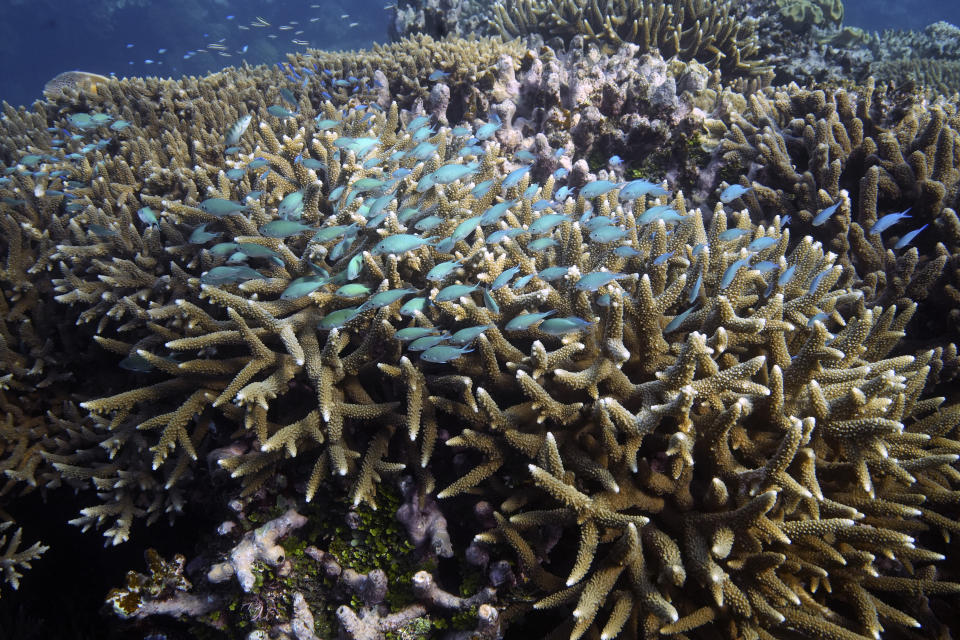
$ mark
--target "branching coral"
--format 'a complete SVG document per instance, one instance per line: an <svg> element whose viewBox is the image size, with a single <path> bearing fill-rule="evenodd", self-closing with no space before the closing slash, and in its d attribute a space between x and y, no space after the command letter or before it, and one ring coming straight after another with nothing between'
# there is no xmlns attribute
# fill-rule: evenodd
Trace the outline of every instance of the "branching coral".
<svg viewBox="0 0 960 640"><path fill-rule="evenodd" d="M733 3L727 2L712 3L699 0L682 0L667 2L645 2L641 0L602 0L591 2L575 0L518 0L505 4L495 4L496 22L501 32L512 36L538 34L546 40L557 36L567 42L577 35L615 49L625 43L636 43L645 51L655 47L665 59L676 55L682 60L697 60L713 68L719 67L731 75L748 75L762 71L764 65L751 59L758 49L752 22L738 14Z"/></svg>
<svg viewBox="0 0 960 640"><path fill-rule="evenodd" d="M0 522L0 569L2 569L4 581L15 589L19 587L19 580L22 576L20 570L30 568L32 561L39 557L49 548L37 542L25 549L19 549L22 537L22 529L17 529L8 540L7 530L14 524L10 522Z"/></svg>
<svg viewBox="0 0 960 640"><path fill-rule="evenodd" d="M924 323L940 322L942 297L929 295L948 261L960 248L949 231L960 191L960 148L957 143L959 125L956 102L939 99L930 103L921 97L900 95L870 84L855 90L806 90L793 87L751 95L748 108L730 118L729 128L718 119L707 120L706 126L716 134L725 132L717 151L725 161L749 177L741 182L757 186L745 200L754 215L761 216L763 211L776 211L795 216L807 230L838 254L842 262L855 268L862 281L857 287L866 293L871 304L903 306L915 300L931 310L919 314ZM907 211L911 218L885 234L873 233L873 226L884 214ZM898 241L927 222L931 226L914 241L898 248ZM835 203L838 211L826 221L814 222L817 214Z"/></svg>
<svg viewBox="0 0 960 640"><path fill-rule="evenodd" d="M289 478L310 502L332 487L376 509L376 483L403 470L417 479L402 518L443 557L455 546L433 500L483 500L497 505L489 526L474 542L518 557L517 580L536 593L538 609L573 607L568 636L790 638L800 634L847 639L940 624L920 598L954 599L960 584L940 572L947 548L933 534L956 532L957 407L927 393L952 346L910 351L897 344L938 268L900 263L901 281L884 287L875 272L890 268L884 244L867 238L882 199L915 187L917 215L944 216L955 181L954 111L942 104L892 130L877 122L869 100L795 90L751 95L748 116L734 117L722 150L743 164L764 164L772 187L753 182L743 210L718 204L707 214L655 182L592 179L583 161L566 178L555 162L568 151L539 136L523 165L506 158L513 125L505 98L500 120L477 117L452 130L440 115L405 112L370 85L377 70L343 64L330 73L294 57L286 70L309 80L281 94L281 71L229 72L201 80L110 82L99 91L101 121L74 117L84 96L68 88L49 125L76 131L87 151L20 155L4 189L6 289L37 292L29 309L52 297L71 321L32 341L6 330L5 371L33 385L34 345L94 333L97 365L124 369L82 389L81 413L30 411L71 442L45 443L38 459L74 483L94 486L102 503L85 508L76 524L106 528L109 541L125 541L136 517L152 520L181 511L197 460L208 454L242 483L246 496ZM252 558L277 564L279 529L254 531L213 577L238 576L245 591L257 583ZM839 245L813 238L812 217L833 200L841 200ZM841 187L843 162L867 166L856 218ZM481 603L438 591L426 573L420 596L451 610ZM47 115L13 113L5 140L48 126ZM9 466L19 468L31 441L14 428ZM786 224L781 184L791 187L797 223ZM793 167L791 144L810 153L809 171ZM498 613L486 608L480 626L496 636ZM101 129L115 117L127 122L109 142ZM496 77L509 80L519 64L503 57ZM305 625L311 610L304 599L293 616ZM720 89L721 110L736 102ZM301 522L291 510L286 529Z"/></svg>

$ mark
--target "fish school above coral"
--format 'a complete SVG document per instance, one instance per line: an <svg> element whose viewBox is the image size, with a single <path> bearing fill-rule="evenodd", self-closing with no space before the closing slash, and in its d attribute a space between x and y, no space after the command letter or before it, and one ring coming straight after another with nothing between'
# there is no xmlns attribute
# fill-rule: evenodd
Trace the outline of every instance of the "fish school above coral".
<svg viewBox="0 0 960 640"><path fill-rule="evenodd" d="M337 491L351 504L377 507L377 485L412 476L420 498L435 494L440 505L494 505L476 524L469 554L461 538L434 537L435 554L515 559L516 585L494 580L471 605L493 638L497 605L504 629L530 609L567 611L548 621L562 637L825 638L917 637L914 628L943 629L936 613L960 591L947 559L956 522L958 406L930 394L951 351L945 344L909 353L896 350L917 305L872 303L851 259L792 229L779 210L739 208L760 186L731 184L711 209L694 207L660 175L588 177L574 144L552 147L542 135L520 156L513 123L484 114L451 123L418 107L401 110L381 80L297 56L281 68L230 70L203 79L110 81L91 93L64 88L56 102L5 111L0 209L3 227L3 456L5 504L17 507L10 490L62 484L95 488L100 503L85 507L73 524L104 529L109 543L125 542L136 519L171 518L182 510L205 457L241 480L244 497L267 489L278 476L290 477L305 504ZM304 523L301 514L289 513L245 537L197 592L212 592L235 575L245 593L256 587L250 556L281 566L277 540ZM0 559L8 580L42 548L17 555L19 534ZM151 558L151 572L172 575L183 590L182 563ZM432 84L431 95L456 80L437 74L432 81L408 74L407 86ZM445 600L418 574L423 603ZM300 593L291 608L305 621L313 604ZM827 207L811 194L802 206ZM345 629L358 620L340 610Z"/></svg>

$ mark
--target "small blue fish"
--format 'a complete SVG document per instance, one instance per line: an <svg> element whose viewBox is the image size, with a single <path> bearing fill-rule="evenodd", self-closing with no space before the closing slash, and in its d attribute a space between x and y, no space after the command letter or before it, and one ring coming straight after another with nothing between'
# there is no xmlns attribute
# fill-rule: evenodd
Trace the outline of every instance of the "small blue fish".
<svg viewBox="0 0 960 640"><path fill-rule="evenodd" d="M811 224L814 226L821 226L834 214L841 203L840 200L819 212L813 219ZM786 225L786 222L781 223Z"/></svg>
<svg viewBox="0 0 960 640"><path fill-rule="evenodd" d="M427 280L440 282L441 281L460 265L460 260L449 260L451 261L442 262L431 268L425 276Z"/></svg>
<svg viewBox="0 0 960 640"><path fill-rule="evenodd" d="M484 197L488 193L490 189L493 185L494 181L492 179L490 180L482 181L474 186L471 190L471 195L475 198L479 199Z"/></svg>
<svg viewBox="0 0 960 640"><path fill-rule="evenodd" d="M90 223L88 226L88 230L95 235L99 237L113 237L118 236L118 232L114 230L95 223Z"/></svg>
<svg viewBox="0 0 960 640"><path fill-rule="evenodd" d="M586 199L590 199L601 196L618 187L620 183L614 182L607 180L598 180L589 183L580 189L580 195Z"/></svg>
<svg viewBox="0 0 960 640"><path fill-rule="evenodd" d="M537 276L541 279L548 282L561 279L569 273L569 267L565 266L551 266L544 269L537 273Z"/></svg>
<svg viewBox="0 0 960 640"><path fill-rule="evenodd" d="M569 222L570 218L563 214L558 214L553 213L549 214L545 214L541 216L531 224L528 230L531 234L537 235L549 233L557 226L564 222Z"/></svg>
<svg viewBox="0 0 960 640"><path fill-rule="evenodd" d="M894 247L895 250L899 250L902 249L911 243L915 237L925 229L929 225L925 224L918 229L913 230L907 233L902 237L898 240Z"/></svg>
<svg viewBox="0 0 960 640"><path fill-rule="evenodd" d="M618 155L612 155L609 159L609 165L613 167L618 167L622 166L623 162L622 158Z"/></svg>
<svg viewBox="0 0 960 640"><path fill-rule="evenodd" d="M568 186L561 186L555 195L557 202L563 202L566 198L566 197L572 193L572 189Z"/></svg>
<svg viewBox="0 0 960 640"><path fill-rule="evenodd" d="M437 150L437 145L429 142L421 142L409 152L409 155L418 160L424 161L430 158Z"/></svg>
<svg viewBox="0 0 960 640"><path fill-rule="evenodd" d="M749 258L744 258L735 261L728 266L723 275L720 284L720 288L723 289L727 287L731 284L740 268L744 267L749 265Z"/></svg>
<svg viewBox="0 0 960 640"><path fill-rule="evenodd" d="M428 77L428 81L437 81L443 79L451 74L438 69L432 72Z"/></svg>
<svg viewBox="0 0 960 640"><path fill-rule="evenodd" d="M469 236L476 228L480 226L482 216L471 216L456 226L452 234L450 235L449 240L454 243L459 242Z"/></svg>
<svg viewBox="0 0 960 640"><path fill-rule="evenodd" d="M397 340L404 341L412 341L424 337L437 334L439 330L434 327L406 327L395 332L394 336Z"/></svg>
<svg viewBox="0 0 960 640"><path fill-rule="evenodd" d="M251 161L247 166L248 169L254 170L268 165L268 161L262 157L258 157Z"/></svg>
<svg viewBox="0 0 960 640"><path fill-rule="evenodd" d="M528 284L535 274L528 274L517 279L511 287L515 290L519 290L523 288Z"/></svg>
<svg viewBox="0 0 960 640"><path fill-rule="evenodd" d="M220 234L205 231L207 223L203 223L193 230L188 240L192 244L203 244L218 237Z"/></svg>
<svg viewBox="0 0 960 640"><path fill-rule="evenodd" d="M808 291L810 294L814 294L818 288L825 277L832 272L833 268L832 267L828 267L816 275L813 280L812 280Z"/></svg>
<svg viewBox="0 0 960 640"><path fill-rule="evenodd" d="M647 225L659 219L665 222L676 222L685 220L686 216L680 216L678 212L669 205L657 205L648 209L637 218L637 224L642 225Z"/></svg>
<svg viewBox="0 0 960 640"><path fill-rule="evenodd" d="M550 310L545 312L529 313L523 313L515 317L508 322L504 328L507 331L519 331L528 329L533 325L542 320L554 314L556 310Z"/></svg>
<svg viewBox="0 0 960 640"><path fill-rule="evenodd" d="M479 284L471 285L453 284L455 285L450 285L440 290L435 297L435 302L448 302L453 301L468 295L478 288Z"/></svg>
<svg viewBox="0 0 960 640"><path fill-rule="evenodd" d="M780 275L777 282L778 286L784 286L789 283L792 279L796 269L796 265L791 265Z"/></svg>
<svg viewBox="0 0 960 640"><path fill-rule="evenodd" d="M137 213L138 216L141 221L148 225L155 226L159 226L159 222L154 212L148 205L139 209Z"/></svg>
<svg viewBox="0 0 960 640"><path fill-rule="evenodd" d="M328 282L328 278L319 276L305 276L292 281L281 294L281 299L286 300L290 300L299 298L308 295Z"/></svg>
<svg viewBox="0 0 960 640"><path fill-rule="evenodd" d="M659 185L646 180L634 180L624 185L617 197L623 200L634 200L642 196L649 195L656 197L659 196L669 196L671 193Z"/></svg>
<svg viewBox="0 0 960 640"><path fill-rule="evenodd" d="M280 87L279 91L281 98L296 108L299 105L295 96L290 90L285 87Z"/></svg>
<svg viewBox="0 0 960 640"><path fill-rule="evenodd" d="M367 295L371 292L371 288L365 285L358 283L349 283L342 286L335 291L335 295L341 297L350 299L363 297Z"/></svg>
<svg viewBox="0 0 960 640"><path fill-rule="evenodd" d="M296 114L279 105L271 105L267 107L267 112L271 115L280 118L287 118L295 116Z"/></svg>
<svg viewBox="0 0 960 640"><path fill-rule="evenodd" d="M586 273L579 279L575 285L576 289L582 291L595 291L615 280L631 277L630 274L601 271Z"/></svg>
<svg viewBox="0 0 960 640"><path fill-rule="evenodd" d="M242 179L246 173L244 169L238 168L230 169L224 172L227 178L232 181L238 181Z"/></svg>
<svg viewBox="0 0 960 640"><path fill-rule="evenodd" d="M480 216L479 222L481 226L486 226L496 222L513 206L518 202L515 200L506 200L508 201L501 202L490 207Z"/></svg>
<svg viewBox="0 0 960 640"><path fill-rule="evenodd" d="M507 189L512 187L519 183L525 175L529 172L533 165L526 165L528 166L521 167L510 172L504 179L502 183L502 188Z"/></svg>
<svg viewBox="0 0 960 640"><path fill-rule="evenodd" d="M611 225L601 226L590 233L589 238L593 241L601 244L614 242L620 240L629 233L625 230Z"/></svg>
<svg viewBox="0 0 960 640"><path fill-rule="evenodd" d="M457 331L449 337L449 342L454 345L462 346L470 344L475 339L484 332L495 326L491 324L483 325L465 328Z"/></svg>
<svg viewBox="0 0 960 640"><path fill-rule="evenodd" d="M408 301L400 308L399 313L403 316L414 316L418 313L422 313L426 309L429 302L425 297L415 297Z"/></svg>
<svg viewBox="0 0 960 640"><path fill-rule="evenodd" d="M482 125L476 130L475 137L481 141L489 139L501 128L502 124L500 118L495 114L491 114L491 122Z"/></svg>
<svg viewBox="0 0 960 640"><path fill-rule="evenodd" d="M758 271L762 273L767 273L777 268L777 264L771 261L762 261L753 265L753 269Z"/></svg>
<svg viewBox="0 0 960 640"><path fill-rule="evenodd" d="M324 317L318 322L317 329L328 330L342 327L358 316L360 312L358 307L349 307L332 312Z"/></svg>
<svg viewBox="0 0 960 640"><path fill-rule="evenodd" d="M555 336L561 336L579 332L594 324L578 317L557 317L544 320L539 326L538 330L548 335Z"/></svg>
<svg viewBox="0 0 960 640"><path fill-rule="evenodd" d="M653 261L653 265L657 266L661 265L665 263L675 254L671 251L656 257Z"/></svg>
<svg viewBox="0 0 960 640"><path fill-rule="evenodd" d="M337 226L326 227L321 229L311 238L310 242L328 242L339 239L351 231L356 229L356 225L335 225Z"/></svg>
<svg viewBox="0 0 960 640"><path fill-rule="evenodd" d="M406 296L416 292L416 290L404 288L405 289L396 289L379 292L371 296L367 301L362 304L360 308L365 310L369 308L378 309L390 305Z"/></svg>
<svg viewBox="0 0 960 640"><path fill-rule="evenodd" d="M724 189L721 194L720 197L721 202L728 203L743 196L743 195L752 190L752 187L744 187L738 184L732 184Z"/></svg>
<svg viewBox="0 0 960 640"><path fill-rule="evenodd" d="M284 197L278 207L278 215L282 218L288 220L295 220L300 218L303 212L304 204L303 193L300 191L295 191Z"/></svg>
<svg viewBox="0 0 960 640"><path fill-rule="evenodd" d="M526 149L521 149L514 154L514 159L520 162L532 162L536 160L536 156L530 151Z"/></svg>
<svg viewBox="0 0 960 640"><path fill-rule="evenodd" d="M692 288L688 297L688 302L692 304L697 298L701 289L703 280L703 273L701 272L698 276Z"/></svg>
<svg viewBox="0 0 960 640"><path fill-rule="evenodd" d="M363 253L358 253L352 257L348 263L346 273L347 280L351 281L356 279L362 271L363 265Z"/></svg>
<svg viewBox="0 0 960 640"><path fill-rule="evenodd" d="M869 235L876 235L881 233L901 220L905 218L911 218L911 216L906 214L911 210L912 207L901 212L888 214L883 216L872 225L869 231Z"/></svg>
<svg viewBox="0 0 960 640"><path fill-rule="evenodd" d="M416 130L411 137L414 142L421 142L426 140L432 136L435 132L435 130L428 127L427 127Z"/></svg>
<svg viewBox="0 0 960 640"><path fill-rule="evenodd" d="M569 170L563 167L560 167L553 172L553 177L557 180L563 179L569 172Z"/></svg>
<svg viewBox="0 0 960 640"><path fill-rule="evenodd" d="M245 265L237 266L218 266L211 269L202 275L200 279L201 283L206 284L218 285L242 282L252 279L263 279L267 278L255 270Z"/></svg>
<svg viewBox="0 0 960 640"><path fill-rule="evenodd" d="M398 254L402 254L433 243L436 239L435 237L425 238L410 234L396 234L385 238L378 242L371 251L371 255Z"/></svg>
<svg viewBox="0 0 960 640"><path fill-rule="evenodd" d="M776 238L768 237L761 237L755 239L748 244L747 250L753 252L757 252L770 247L776 244L778 240Z"/></svg>
<svg viewBox="0 0 960 640"><path fill-rule="evenodd" d="M474 161L466 165L458 164L448 164L441 167L431 174L435 183L440 184L448 184L461 179L476 172L479 167L479 162Z"/></svg>
<svg viewBox="0 0 960 640"><path fill-rule="evenodd" d="M719 233L719 239L723 241L733 241L751 233L751 230L739 228L732 228Z"/></svg>
<svg viewBox="0 0 960 640"><path fill-rule="evenodd" d="M418 221L413 227L419 231L428 232L445 222L445 219L436 215L431 215Z"/></svg>
<svg viewBox="0 0 960 640"><path fill-rule="evenodd" d="M232 201L219 198L209 198L200 203L199 208L208 213L215 216L234 215L245 212L247 209L246 205Z"/></svg>
<svg viewBox="0 0 960 640"><path fill-rule="evenodd" d="M437 345L428 349L421 354L420 359L423 361L441 364L446 363L458 358L473 350L466 347L459 348L445 345Z"/></svg>
<svg viewBox="0 0 960 640"><path fill-rule="evenodd" d="M674 331L679 328L686 319L696 308L692 307L676 316L664 327L663 332L668 333Z"/></svg>
<svg viewBox="0 0 960 640"><path fill-rule="evenodd" d="M515 266L501 272L493 281L489 289L493 291L506 286L509 282L520 270L520 266Z"/></svg>
<svg viewBox="0 0 960 640"><path fill-rule="evenodd" d="M499 315L500 311L499 306L490 293L487 289L483 289L482 291L484 302L485 307L491 312L495 314Z"/></svg>
<svg viewBox="0 0 960 640"><path fill-rule="evenodd" d="M641 255L641 252L637 250L633 247L629 245L622 245L614 249L614 253L618 256L626 258L630 258L635 257Z"/></svg>
<svg viewBox="0 0 960 640"><path fill-rule="evenodd" d="M551 237L548 236L535 239L531 241L527 244L527 248L529 251L538 252L544 251L547 249L558 245L557 241Z"/></svg>
<svg viewBox="0 0 960 640"><path fill-rule="evenodd" d="M445 333L441 335L428 335L415 339L408 345L407 349L410 351L425 351L446 341L449 337L449 333Z"/></svg>

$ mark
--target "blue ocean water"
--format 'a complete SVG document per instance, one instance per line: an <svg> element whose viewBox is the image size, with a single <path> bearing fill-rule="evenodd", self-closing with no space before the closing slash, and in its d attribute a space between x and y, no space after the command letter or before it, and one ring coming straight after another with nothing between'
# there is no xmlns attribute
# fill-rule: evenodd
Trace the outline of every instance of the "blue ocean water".
<svg viewBox="0 0 960 640"><path fill-rule="evenodd" d="M76 69L103 74L173 76L202 74L231 65L273 63L283 59L286 52L313 47L332 50L358 48L387 40L390 0L329 0L294 2L275 0L96 0L80 3L63 0L4 0L0 32L0 98L12 104L28 104L40 97L44 82L62 71ZM960 2L937 3L926 0L847 0L845 24L873 31L887 28L920 29L938 19L960 24Z"/></svg>
<svg viewBox="0 0 960 640"><path fill-rule="evenodd" d="M899 1L895 0L846 0L844 24L859 27L868 31L881 31L885 29L907 29L922 30L925 26L938 21L945 21L960 26L960 3L955 0L944 2L935 2L928 0Z"/></svg>
<svg viewBox="0 0 960 640"><path fill-rule="evenodd" d="M316 48L332 50L353 49L387 41L388 0L327 0L295 2L268 0L94 0L86 2L63 0L2 0L0 26L0 99L12 104L28 104L40 98L45 82L62 71L77 69L107 75L127 76L158 75L163 77L204 74L230 65L272 63L283 60L287 52Z"/></svg>

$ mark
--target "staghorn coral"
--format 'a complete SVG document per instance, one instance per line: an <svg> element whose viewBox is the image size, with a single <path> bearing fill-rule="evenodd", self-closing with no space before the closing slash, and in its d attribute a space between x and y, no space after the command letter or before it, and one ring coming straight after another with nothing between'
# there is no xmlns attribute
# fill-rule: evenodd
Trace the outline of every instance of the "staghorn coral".
<svg viewBox="0 0 960 640"><path fill-rule="evenodd" d="M7 530L12 526L13 522L0 522L0 568L5 582L15 589L19 588L19 580L22 576L20 570L31 568L31 562L37 559L49 548L37 542L25 549L19 549L22 536L22 529L17 529L8 540Z"/></svg>
<svg viewBox="0 0 960 640"><path fill-rule="evenodd" d="M289 54L288 59L297 67L333 70L339 77L356 76L370 78L377 85L374 89L380 105L385 108L395 101L401 108L412 109L417 101L426 102L428 109L444 123L486 116L488 95L504 92L499 77L499 67L504 56L520 59L526 51L517 41L503 42L494 37L446 38L435 39L429 35L414 34L393 43L375 46L368 50L345 53L310 50L304 54ZM439 100L430 92L435 85L425 79L435 69L451 74L445 81L454 91L439 112Z"/></svg>
<svg viewBox="0 0 960 640"><path fill-rule="evenodd" d="M743 172L740 182L757 186L745 200L755 217L772 210L793 216L805 232L813 234L855 270L870 304L903 306L914 300L924 306L918 317L936 335L944 331L931 326L957 313L936 311L945 301L939 296L930 295L949 259L960 247L949 233L932 234L930 228L909 247L894 250L895 243L911 229L927 223L945 232L954 216L960 193L960 151L956 144L960 127L956 101L943 99L929 101L921 96L900 94L888 88L877 88L872 82L856 89L806 90L793 86L751 95L747 108L730 116L728 125L721 119L707 119L706 126L715 140L723 135L715 154L727 165L727 175ZM910 209L910 226L902 224L884 235L870 235L869 230L883 214ZM840 204L837 213L819 227L811 225L815 214L836 202Z"/></svg>
<svg viewBox="0 0 960 640"><path fill-rule="evenodd" d="M94 331L101 369L123 362L127 372L82 389L84 415L64 426L42 411L33 413L83 444L43 455L64 478L95 486L103 503L84 509L78 525L107 527L108 540L125 540L133 520L179 512L197 459L208 451L254 495L289 478L310 502L332 487L356 505L378 506L377 484L403 470L416 474L419 491L453 501L495 502L492 525L475 541L518 556L516 580L537 594L539 609L572 605L577 619L561 632L574 636L794 637L796 633L846 638L941 624L925 602L951 601L958 589L936 535L956 531L957 409L926 392L931 375L942 367L945 351L893 352L915 308L912 302L879 305L856 286L858 263L783 225L777 209L750 201L754 211L716 208L707 216L680 194L620 200L619 183L591 181L582 166L570 176L581 195L561 197L547 146L528 171L503 157L511 123L470 122L489 142L459 158L467 137L420 123L394 103L381 111L343 91L326 102L317 82L298 90L298 113L276 116L278 71L260 69L179 82L139 81L107 86L105 112L128 122L114 143L88 132L77 163L48 151L38 160L23 153L5 162L42 165L47 176L14 169L2 207L19 242L6 244L8 270L55 298L73 322L55 328L71 338ZM470 340L418 356L397 332L415 328L451 341L453 332L480 328ZM62 113L50 107L51 124L72 128L83 96L67 92ZM225 157L224 133L245 114L255 119ZM10 116L9 140L43 120L37 113ZM283 238L268 226L276 221L306 226ZM75 188L75 203L53 193ZM137 91L136 108L123 97Z"/></svg>
<svg viewBox="0 0 960 640"><path fill-rule="evenodd" d="M960 59L952 60L928 59L907 59L905 60L883 60L870 64L870 71L878 80L924 87L928 91L935 94L956 95L960 90Z"/></svg>
<svg viewBox="0 0 960 640"><path fill-rule="evenodd" d="M682 0L674 2L647 2L627 0L602 0L590 3L573 0L517 0L509 3L494 5L497 26L501 33L512 36L541 35L544 39L561 38L566 44L576 35L614 49L625 43L637 43L643 51L656 48L665 59L675 55L682 60L696 60L712 68L719 68L731 76L762 73L765 69L762 63L752 59L758 48L752 19L746 18L729 2L712 3L699 0Z"/></svg>

